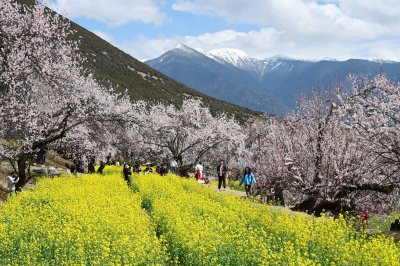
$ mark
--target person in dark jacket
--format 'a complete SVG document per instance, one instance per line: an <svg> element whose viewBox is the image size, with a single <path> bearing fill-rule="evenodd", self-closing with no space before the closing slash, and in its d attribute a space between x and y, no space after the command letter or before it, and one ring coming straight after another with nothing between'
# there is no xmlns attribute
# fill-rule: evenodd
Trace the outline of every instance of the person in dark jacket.
<svg viewBox="0 0 400 266"><path fill-rule="evenodd" d="M225 164L224 160L221 160L221 161L217 168L218 184L218 191L220 191L221 187L222 184L225 191L226 189L226 182L227 166Z"/></svg>
<svg viewBox="0 0 400 266"><path fill-rule="evenodd" d="M46 159L46 150L42 148L43 149L40 149L39 153L40 159L40 163L41 165L45 165Z"/></svg>
<svg viewBox="0 0 400 266"><path fill-rule="evenodd" d="M276 204L278 205L285 206L283 194L283 188L279 185L281 184L277 184L276 188L275 186L275 191L274 195Z"/></svg>
<svg viewBox="0 0 400 266"><path fill-rule="evenodd" d="M106 157L106 163L107 165L111 165L111 159L112 157L110 152Z"/></svg>
<svg viewBox="0 0 400 266"><path fill-rule="evenodd" d="M136 160L133 166L133 169L135 173L140 173L141 172L140 165Z"/></svg>
<svg viewBox="0 0 400 266"><path fill-rule="evenodd" d="M106 164L102 161L100 161L100 165L97 171L97 173L103 174L103 170L104 170Z"/></svg>
<svg viewBox="0 0 400 266"><path fill-rule="evenodd" d="M131 184L131 177L132 173L130 165L126 163L125 165L124 163L124 167L123 172L124 178L128 185L129 187Z"/></svg>
<svg viewBox="0 0 400 266"><path fill-rule="evenodd" d="M95 173L95 159L96 158L92 157L91 158L88 165L88 172L91 174Z"/></svg>
<svg viewBox="0 0 400 266"><path fill-rule="evenodd" d="M160 175L162 176L166 176L164 175L168 174L168 171L164 164L162 162L160 169Z"/></svg>

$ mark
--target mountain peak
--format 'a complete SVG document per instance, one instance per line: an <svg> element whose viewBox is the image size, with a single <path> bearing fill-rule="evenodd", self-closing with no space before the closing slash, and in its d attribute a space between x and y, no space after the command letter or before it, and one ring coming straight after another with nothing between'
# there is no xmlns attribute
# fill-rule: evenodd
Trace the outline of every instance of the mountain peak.
<svg viewBox="0 0 400 266"><path fill-rule="evenodd" d="M196 49L190 47L184 44L181 43L177 45L176 46L172 51L174 51L180 53L187 54L192 56L199 57L205 56L203 52Z"/></svg>
<svg viewBox="0 0 400 266"><path fill-rule="evenodd" d="M218 61L223 61L227 63L231 64L237 67L239 67L245 63L255 61L259 59L257 59L248 55L248 54L241 50L232 48L222 48L218 49L214 49L206 53L206 55Z"/></svg>
<svg viewBox="0 0 400 266"><path fill-rule="evenodd" d="M192 48L182 43L180 43L176 45L175 48L175 49L184 50L193 50Z"/></svg>

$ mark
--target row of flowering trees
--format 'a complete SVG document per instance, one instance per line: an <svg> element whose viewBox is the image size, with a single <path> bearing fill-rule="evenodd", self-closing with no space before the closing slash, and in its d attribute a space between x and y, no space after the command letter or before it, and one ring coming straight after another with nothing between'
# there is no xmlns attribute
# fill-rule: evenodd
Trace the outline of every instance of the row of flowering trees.
<svg viewBox="0 0 400 266"><path fill-rule="evenodd" d="M296 209L320 212L324 209L339 212L363 207L388 210L396 205L399 194L400 158L400 97L399 86L390 82L381 74L372 79L352 79L352 90L347 92L339 88L333 96L316 93L300 102L297 110L283 119L273 118L258 118L243 126L224 114L212 115L209 109L196 99L186 99L181 107L160 104L132 103L126 95L116 94L112 89L101 86L82 65L86 59L79 55L78 43L70 38L72 32L67 21L39 4L28 8L11 0L3 0L0 5L0 159L9 161L20 176L19 187L24 186L29 180L29 167L35 153L42 148L50 148L72 155L100 155L111 152L127 157L133 154L137 158L147 159L164 158L175 159L178 163L180 172L183 176L200 160L209 164L224 158L231 167L253 166L257 174L259 187L281 187Z"/></svg>
<svg viewBox="0 0 400 266"><path fill-rule="evenodd" d="M132 103L126 95L117 94L110 88L105 88L92 78L91 73L82 67L85 60L79 53L79 43L70 38L73 33L68 22L60 16L50 11L42 4L31 6L22 5L13 0L6 0L0 2L0 159L9 161L20 177L18 187L24 186L30 179L29 169L35 155L39 149L54 149L68 155L96 155L101 158L103 154L110 152L126 155L133 153L145 158L166 157L175 158L183 174L198 161L220 150L227 152L233 150L244 138L240 125L223 114L212 116L208 108L204 107L199 100L187 99L180 108L160 104L148 105L142 102Z"/></svg>

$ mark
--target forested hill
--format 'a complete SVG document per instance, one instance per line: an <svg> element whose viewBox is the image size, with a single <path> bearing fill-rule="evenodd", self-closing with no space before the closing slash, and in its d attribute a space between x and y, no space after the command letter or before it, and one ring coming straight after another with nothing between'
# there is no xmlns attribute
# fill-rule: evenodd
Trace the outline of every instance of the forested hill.
<svg viewBox="0 0 400 266"><path fill-rule="evenodd" d="M259 114L249 109L243 108L208 96L190 88L174 80L155 70L112 45L91 32L71 21L72 29L76 31L74 37L79 40L81 52L87 57L87 68L91 69L96 79L101 83L107 85L112 85L117 91L125 91L126 88L132 100L141 100L162 102L177 105L181 105L183 99L188 96L199 97L210 108L213 113L224 112L228 114L233 115L242 121ZM25 4L34 4L35 0L17 0L17 2Z"/></svg>

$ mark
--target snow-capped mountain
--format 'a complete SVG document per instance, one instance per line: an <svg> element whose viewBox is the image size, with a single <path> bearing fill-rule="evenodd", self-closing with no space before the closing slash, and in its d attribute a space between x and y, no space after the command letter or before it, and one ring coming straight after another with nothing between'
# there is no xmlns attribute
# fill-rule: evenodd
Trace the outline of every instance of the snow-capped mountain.
<svg viewBox="0 0 400 266"><path fill-rule="evenodd" d="M278 56L262 59L253 57L238 49L218 49L207 51L191 48L185 45L180 45L155 59L145 62L150 66L183 83L206 94L255 110L276 114L282 114L288 110L294 108L298 97L309 93L312 89L319 88L327 89L339 83L346 85L348 75L372 75L382 72L395 81L400 81L400 63L377 60L369 60L351 59L344 61L333 60L309 61Z"/></svg>
<svg viewBox="0 0 400 266"><path fill-rule="evenodd" d="M252 72L258 75L262 75L264 67L264 60L250 56L243 51L238 49L224 48L220 49L214 49L204 54L221 63L235 66L236 67L247 71Z"/></svg>
<svg viewBox="0 0 400 266"><path fill-rule="evenodd" d="M293 70L296 64L299 60L279 55L264 59L253 57L241 50L237 49L225 48L220 49L214 49L207 52L201 51L205 55L223 64L230 65L256 75L257 77L262 78L266 73L271 72L278 70L285 71L289 72Z"/></svg>

